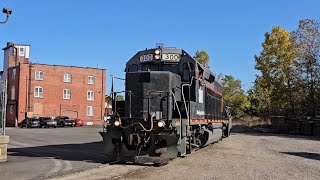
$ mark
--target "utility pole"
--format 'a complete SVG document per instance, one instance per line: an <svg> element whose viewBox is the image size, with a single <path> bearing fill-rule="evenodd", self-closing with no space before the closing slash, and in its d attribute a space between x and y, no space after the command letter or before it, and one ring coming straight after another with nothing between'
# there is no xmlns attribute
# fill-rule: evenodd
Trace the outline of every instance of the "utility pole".
<svg viewBox="0 0 320 180"><path fill-rule="evenodd" d="M0 116L1 120L0 125L1 126L0 135L5 135L6 116L7 97L7 80L5 80L0 82L1 83L0 85L1 89L0 98L1 117Z"/></svg>
<svg viewBox="0 0 320 180"><path fill-rule="evenodd" d="M0 163L2 162L6 162L7 160L7 148L9 141L9 136L6 136L5 134L6 116L7 96L7 79L2 79L0 83L0 96L1 116L0 123L1 127L0 134ZM4 21L0 21L0 24L3 24L9 21L9 17L12 13L12 10L5 8L4 7L2 11L5 15L6 13L6 18Z"/></svg>

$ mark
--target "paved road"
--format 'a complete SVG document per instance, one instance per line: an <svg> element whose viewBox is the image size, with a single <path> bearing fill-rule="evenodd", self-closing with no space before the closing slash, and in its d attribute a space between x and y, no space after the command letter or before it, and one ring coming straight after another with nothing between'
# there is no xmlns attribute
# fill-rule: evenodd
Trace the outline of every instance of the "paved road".
<svg viewBox="0 0 320 180"><path fill-rule="evenodd" d="M62 173L63 174L79 170L82 170L99 166L105 162L106 162L106 158L102 155L102 139L98 133L102 128L86 127L67 128L33 129L7 128L6 132L10 137L10 142L8 148L8 162L6 163L0 164L0 179L40 179L46 177L51 177Z"/></svg>

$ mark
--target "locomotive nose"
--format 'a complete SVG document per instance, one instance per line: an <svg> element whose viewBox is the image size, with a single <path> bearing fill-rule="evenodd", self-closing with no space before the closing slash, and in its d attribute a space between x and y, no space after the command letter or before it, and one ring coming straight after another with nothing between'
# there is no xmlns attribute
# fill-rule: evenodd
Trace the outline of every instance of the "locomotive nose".
<svg viewBox="0 0 320 180"><path fill-rule="evenodd" d="M181 91L177 90L180 88L181 80L180 76L171 72L165 71L148 71L144 72L135 72L126 74L126 91L131 91L131 96L129 93L126 95L126 99L131 99L130 101L126 101L126 115L128 118L130 111L133 118L147 119L150 113L154 113L157 120L167 120L172 118L173 112L174 101L181 101Z"/></svg>

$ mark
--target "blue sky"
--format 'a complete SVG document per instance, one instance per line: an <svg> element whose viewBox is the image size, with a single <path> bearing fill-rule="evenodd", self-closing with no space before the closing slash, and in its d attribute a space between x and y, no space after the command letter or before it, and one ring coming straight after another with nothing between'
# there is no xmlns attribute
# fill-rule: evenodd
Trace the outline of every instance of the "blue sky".
<svg viewBox="0 0 320 180"><path fill-rule="evenodd" d="M40 63L70 65L105 68L108 72L107 90L110 91L110 75L113 74L124 78L124 69L126 61L138 51L147 48L154 48L156 43L163 43L167 46L181 48L193 55L196 50L206 50L211 58L210 66L214 73L230 74L243 81L244 89L251 87L257 73L254 68L254 55L260 53L265 31L270 31L273 26L279 25L288 30L295 30L300 19L308 18L319 19L320 15L320 0L270 0L266 1L252 0L233 1L229 0L163 0L159 1L143 0L136 1L130 0L116 0L112 1L98 0L85 1L81 0L30 0L26 1L18 0L0 0L0 7L8 7L14 10L8 23L0 26L0 46L5 47L7 41L31 45L31 58L33 62ZM121 89L124 83L120 83L115 89ZM0 14L0 21L4 19L4 15ZM0 54L1 60L4 54L1 50Z"/></svg>

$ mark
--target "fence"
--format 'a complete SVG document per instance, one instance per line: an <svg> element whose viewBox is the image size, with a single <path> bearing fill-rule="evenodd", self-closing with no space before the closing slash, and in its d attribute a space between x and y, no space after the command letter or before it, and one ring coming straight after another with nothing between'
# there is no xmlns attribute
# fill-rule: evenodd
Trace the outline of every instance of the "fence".
<svg viewBox="0 0 320 180"><path fill-rule="evenodd" d="M320 118L300 117L291 117L277 116L273 116L275 117L271 117L271 127L275 133L279 133L292 134L299 135L316 136L320 136Z"/></svg>

